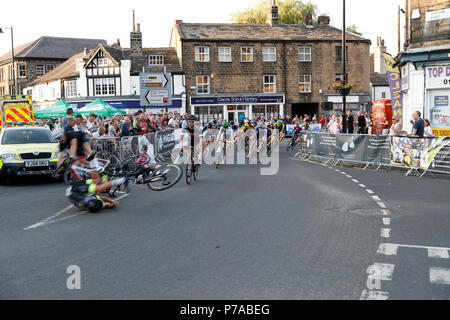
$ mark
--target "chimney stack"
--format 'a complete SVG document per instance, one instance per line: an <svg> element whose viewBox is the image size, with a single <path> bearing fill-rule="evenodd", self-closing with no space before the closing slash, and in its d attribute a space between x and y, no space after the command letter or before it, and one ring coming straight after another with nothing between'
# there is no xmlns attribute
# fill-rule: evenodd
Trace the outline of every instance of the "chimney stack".
<svg viewBox="0 0 450 320"><path fill-rule="evenodd" d="M141 55L143 54L142 45L142 34L140 30L140 25L138 22L137 27L137 31L135 28L135 22L134 9L133 11L133 30L130 34L130 44L131 54L136 54Z"/></svg>
<svg viewBox="0 0 450 320"><path fill-rule="evenodd" d="M178 24L176 25L181 24L183 23L183 20L175 20L175 24Z"/></svg>
<svg viewBox="0 0 450 320"><path fill-rule="evenodd" d="M330 17L328 16L319 16L318 19L318 24L321 25L329 25L330 23Z"/></svg>
<svg viewBox="0 0 450 320"><path fill-rule="evenodd" d="M269 8L268 16L268 20L269 24L273 27L275 26L279 26L279 22L278 7L276 4L276 0L271 0L271 5Z"/></svg>
<svg viewBox="0 0 450 320"><path fill-rule="evenodd" d="M303 19L304 24L307 25L313 25L312 16L312 14L306 14Z"/></svg>
<svg viewBox="0 0 450 320"><path fill-rule="evenodd" d="M88 54L88 49L86 48L84 48L84 56L87 56Z"/></svg>
<svg viewBox="0 0 450 320"><path fill-rule="evenodd" d="M387 48L386 48L384 44L384 40L379 36L377 38L377 45L374 50L374 72L382 74L386 74L387 72L383 53L385 53Z"/></svg>

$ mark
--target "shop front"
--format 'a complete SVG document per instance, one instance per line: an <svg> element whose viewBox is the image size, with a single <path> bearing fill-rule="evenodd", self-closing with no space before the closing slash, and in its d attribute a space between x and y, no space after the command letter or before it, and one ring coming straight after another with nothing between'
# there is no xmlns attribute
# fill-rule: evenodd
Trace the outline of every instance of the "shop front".
<svg viewBox="0 0 450 320"><path fill-rule="evenodd" d="M426 82L425 86L426 90L425 102L424 119L429 119L435 136L450 136L450 105L449 101L450 95L450 65L438 65L425 68L426 76Z"/></svg>
<svg viewBox="0 0 450 320"><path fill-rule="evenodd" d="M360 111L363 112L369 112L371 103L371 95L367 93L355 93L346 97L346 110L351 110L354 112ZM343 112L343 99L342 95L332 94L328 95L324 94L324 102L332 103L333 106L332 111L328 111L329 114L337 114Z"/></svg>
<svg viewBox="0 0 450 320"><path fill-rule="evenodd" d="M239 122L247 118L251 118L260 117L268 120L283 115L284 110L285 98L284 94L265 95L251 94L235 94L233 95L198 95L190 97L191 113L195 115L204 125L215 120L222 120Z"/></svg>

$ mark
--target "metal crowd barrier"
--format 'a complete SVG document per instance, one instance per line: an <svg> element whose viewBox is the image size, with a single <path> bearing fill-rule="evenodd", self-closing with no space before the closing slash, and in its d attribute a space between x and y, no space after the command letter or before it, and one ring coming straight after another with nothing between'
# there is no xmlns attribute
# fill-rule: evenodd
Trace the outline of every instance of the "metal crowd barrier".
<svg viewBox="0 0 450 320"><path fill-rule="evenodd" d="M114 138L106 137L108 138L100 139L91 139L90 142L91 148L92 150L97 152L102 151L110 153L120 159L121 142L120 138Z"/></svg>

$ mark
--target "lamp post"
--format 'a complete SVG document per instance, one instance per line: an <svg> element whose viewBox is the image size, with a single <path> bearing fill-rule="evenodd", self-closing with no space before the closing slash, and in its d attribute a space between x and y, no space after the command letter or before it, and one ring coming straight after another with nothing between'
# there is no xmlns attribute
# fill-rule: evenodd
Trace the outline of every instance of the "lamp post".
<svg viewBox="0 0 450 320"><path fill-rule="evenodd" d="M342 77L343 81L342 85L346 85L347 83L346 66L346 5L345 0L343 0L343 18L342 39L342 61L343 75ZM342 122L343 133L347 133L346 118L346 94L345 89L342 93L343 103L343 115Z"/></svg>
<svg viewBox="0 0 450 320"><path fill-rule="evenodd" d="M2 28L0 28L0 33L4 33L2 29L10 29L11 31L11 37L12 55L12 65L13 83L13 91L9 93L12 95L16 95L16 77L15 66L14 53L13 34L13 27L11 26L10 28L6 27Z"/></svg>

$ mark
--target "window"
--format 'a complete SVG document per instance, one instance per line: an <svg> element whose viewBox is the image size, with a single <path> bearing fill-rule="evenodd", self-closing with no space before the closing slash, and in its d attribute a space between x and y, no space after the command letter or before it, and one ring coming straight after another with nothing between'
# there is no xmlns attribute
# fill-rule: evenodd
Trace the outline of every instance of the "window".
<svg viewBox="0 0 450 320"><path fill-rule="evenodd" d="M385 99L386 97L386 92L382 92L382 99Z"/></svg>
<svg viewBox="0 0 450 320"><path fill-rule="evenodd" d="M9 67L8 65L8 70L9 78L7 79L12 80L13 78L13 69L11 64Z"/></svg>
<svg viewBox="0 0 450 320"><path fill-rule="evenodd" d="M253 62L253 48L251 47L241 47L241 62Z"/></svg>
<svg viewBox="0 0 450 320"><path fill-rule="evenodd" d="M336 60L334 60L338 62L342 61L342 46L336 46L335 48ZM348 46L346 46L346 61L348 61Z"/></svg>
<svg viewBox="0 0 450 320"><path fill-rule="evenodd" d="M198 62L209 62L209 47L199 46L200 47L195 47L195 61Z"/></svg>
<svg viewBox="0 0 450 320"><path fill-rule="evenodd" d="M36 65L36 75L39 77L45 74L45 70L44 65Z"/></svg>
<svg viewBox="0 0 450 320"><path fill-rule="evenodd" d="M3 82L4 81L4 77L3 72L4 72L3 68L0 68L0 82Z"/></svg>
<svg viewBox="0 0 450 320"><path fill-rule="evenodd" d="M197 90L197 94L208 94L210 91L210 81L209 76L196 76L196 82Z"/></svg>
<svg viewBox="0 0 450 320"><path fill-rule="evenodd" d="M149 65L164 65L164 56L162 55L150 55L149 58Z"/></svg>
<svg viewBox="0 0 450 320"><path fill-rule="evenodd" d="M108 66L109 64L109 59L107 58L98 58L98 66Z"/></svg>
<svg viewBox="0 0 450 320"><path fill-rule="evenodd" d="M311 47L307 46L302 46L298 48L298 58L300 62L310 62L311 60Z"/></svg>
<svg viewBox="0 0 450 320"><path fill-rule="evenodd" d="M54 98L56 97L56 88L52 87L54 88L51 88L51 97Z"/></svg>
<svg viewBox="0 0 450 320"><path fill-rule="evenodd" d="M68 97L76 97L77 95L77 87L75 79L74 81L68 81L64 82L65 88L65 96Z"/></svg>
<svg viewBox="0 0 450 320"><path fill-rule="evenodd" d="M55 65L53 64L49 64L47 65L46 66L46 73L52 71L55 67Z"/></svg>
<svg viewBox="0 0 450 320"><path fill-rule="evenodd" d="M18 74L19 78L26 78L26 68L25 64L19 64L18 67Z"/></svg>
<svg viewBox="0 0 450 320"><path fill-rule="evenodd" d="M263 92L266 93L275 93L276 91L276 76L272 75L267 75L263 76Z"/></svg>
<svg viewBox="0 0 450 320"><path fill-rule="evenodd" d="M115 87L114 78L100 78L98 79L94 79L95 93L96 96L105 95L114 95L115 93Z"/></svg>
<svg viewBox="0 0 450 320"><path fill-rule="evenodd" d="M274 47L264 47L262 48L263 62L276 62L276 48Z"/></svg>
<svg viewBox="0 0 450 320"><path fill-rule="evenodd" d="M308 93L312 92L311 87L311 75L300 75L299 78L299 92L302 93Z"/></svg>
<svg viewBox="0 0 450 320"><path fill-rule="evenodd" d="M219 62L232 62L231 49L231 47L219 47Z"/></svg>

